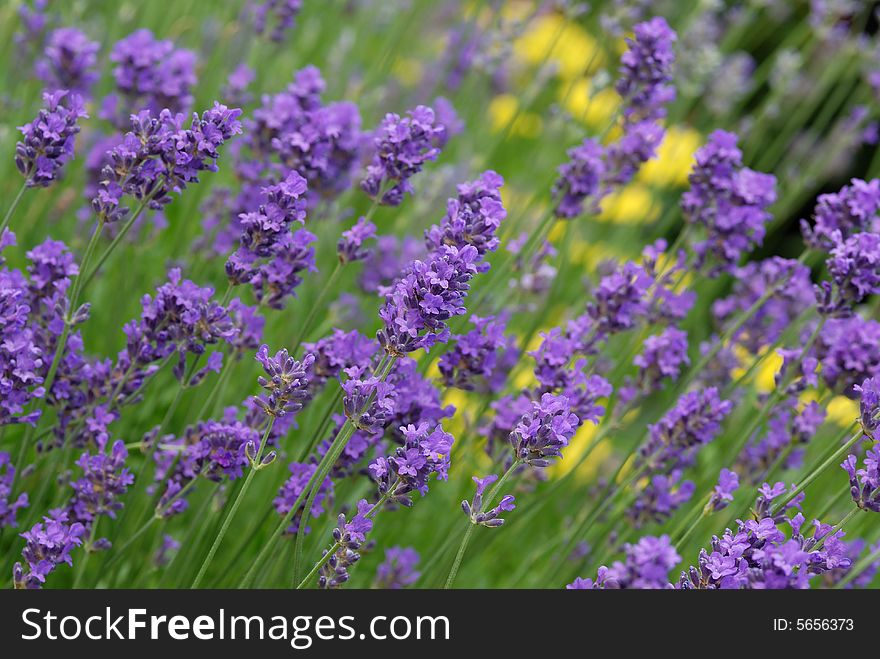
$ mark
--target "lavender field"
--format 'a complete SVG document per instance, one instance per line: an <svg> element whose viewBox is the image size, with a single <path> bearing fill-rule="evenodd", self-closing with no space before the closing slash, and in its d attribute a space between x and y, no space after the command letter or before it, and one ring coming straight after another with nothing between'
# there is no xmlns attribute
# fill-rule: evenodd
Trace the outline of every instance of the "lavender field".
<svg viewBox="0 0 880 659"><path fill-rule="evenodd" d="M593 0L285 0L137 2L27 0L0 5L0 111L0 570L7 588L241 588L842 589L880 586L880 319L880 24L874 3L853 1Z"/></svg>

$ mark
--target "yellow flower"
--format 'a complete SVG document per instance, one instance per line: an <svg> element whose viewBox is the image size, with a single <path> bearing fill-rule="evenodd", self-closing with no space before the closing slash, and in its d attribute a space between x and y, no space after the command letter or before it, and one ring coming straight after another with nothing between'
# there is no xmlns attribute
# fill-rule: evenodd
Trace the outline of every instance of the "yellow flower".
<svg viewBox="0 0 880 659"><path fill-rule="evenodd" d="M602 213L598 216L600 220L624 224L639 224L653 220L658 217L660 208L654 203L654 197L645 186L635 183L613 193L604 199L602 203Z"/></svg>
<svg viewBox="0 0 880 659"><path fill-rule="evenodd" d="M700 145L701 139L700 134L690 128L674 126L667 130L665 137L657 151L657 157L647 162L641 169L638 176L639 180L660 187L685 185L692 166L694 153Z"/></svg>
<svg viewBox="0 0 880 659"><path fill-rule="evenodd" d="M842 427L846 427L853 423L859 416L859 406L857 402L843 396L835 396L829 403L827 407L827 419L832 422Z"/></svg>
<svg viewBox="0 0 880 659"><path fill-rule="evenodd" d="M546 59L557 63L560 78L571 79L597 70L603 63L604 55L596 40L579 25L558 14L546 14L537 18L530 27L514 44L514 52L530 64L539 65Z"/></svg>
<svg viewBox="0 0 880 659"><path fill-rule="evenodd" d="M605 127L614 115L620 104L620 96L611 88L602 89L594 93L589 80L583 78L574 81L568 86L560 87L558 98L565 108L573 117L589 126L600 127Z"/></svg>
<svg viewBox="0 0 880 659"><path fill-rule="evenodd" d="M488 111L492 132L499 132L505 130L512 122L511 133L528 138L534 138L541 134L542 122L540 116L535 113L526 111L518 113L519 103L515 96L507 94L501 94L493 98L488 107Z"/></svg>

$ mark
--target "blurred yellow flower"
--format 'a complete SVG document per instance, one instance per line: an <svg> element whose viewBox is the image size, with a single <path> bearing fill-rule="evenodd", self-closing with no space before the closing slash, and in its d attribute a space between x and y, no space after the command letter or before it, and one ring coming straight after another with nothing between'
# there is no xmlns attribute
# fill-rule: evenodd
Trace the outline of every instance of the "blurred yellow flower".
<svg viewBox="0 0 880 659"><path fill-rule="evenodd" d="M625 224L639 224L656 219L659 214L659 206L654 203L654 197L648 188L638 183L634 183L607 196L602 203L602 211L599 216L599 220Z"/></svg>
<svg viewBox="0 0 880 659"><path fill-rule="evenodd" d="M519 112L519 102L515 96L507 94L501 94L493 98L489 105L488 110L492 132L505 131L512 121L511 133L528 138L534 138L540 135L543 125L540 116L535 113L526 111Z"/></svg>
<svg viewBox="0 0 880 659"><path fill-rule="evenodd" d="M647 162L639 172L638 179L647 183L660 187L685 185L693 163L693 157L702 140L699 133L687 127L673 126L668 129L663 141L658 149L657 157Z"/></svg>
<svg viewBox="0 0 880 659"><path fill-rule="evenodd" d="M571 79L594 71L603 63L604 55L596 40L579 25L559 14L549 13L536 18L532 25L514 44L514 52L531 64L540 65L545 59L556 62L560 76L565 79Z"/></svg>
<svg viewBox="0 0 880 659"><path fill-rule="evenodd" d="M560 87L558 97L560 101L571 116L589 126L600 126L604 128L614 115L620 104L620 96L611 88L602 89L594 93L589 80L581 78L566 86Z"/></svg>
<svg viewBox="0 0 880 659"><path fill-rule="evenodd" d="M857 402L843 396L836 396L827 404L827 419L832 422L842 427L846 427L853 423L859 416L859 407Z"/></svg>

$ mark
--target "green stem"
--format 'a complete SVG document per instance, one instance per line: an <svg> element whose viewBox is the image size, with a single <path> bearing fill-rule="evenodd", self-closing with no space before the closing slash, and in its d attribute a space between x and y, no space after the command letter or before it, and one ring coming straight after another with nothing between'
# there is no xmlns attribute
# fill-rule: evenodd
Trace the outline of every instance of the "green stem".
<svg viewBox="0 0 880 659"><path fill-rule="evenodd" d="M243 588L252 582L258 571L274 548L278 540L289 526L291 520L305 501L306 497L317 484L322 482L329 470L341 454L349 440L353 431L353 425L350 420L346 420L333 442L318 465L305 487L287 513L274 530L272 534L261 550L237 588ZM388 367L383 376L383 381L396 359L392 357L387 360ZM380 367L387 361L383 359L380 363ZM299 529L305 528L301 522Z"/></svg>
<svg viewBox="0 0 880 659"><path fill-rule="evenodd" d="M296 585L296 589L304 589L314 578L322 567L330 560L333 555L342 545L337 540L317 563L313 567L311 571ZM399 478L397 480L379 500L378 500L364 516L370 519L374 519L385 503L394 493L401 482Z"/></svg>
<svg viewBox="0 0 880 659"><path fill-rule="evenodd" d="M9 225L12 217L22 198L24 193L27 188L29 179L26 179L20 188L13 201L0 224L0 237Z"/></svg>
<svg viewBox="0 0 880 659"><path fill-rule="evenodd" d="M89 285L105 262L114 251L130 230L136 221L145 209L152 198L148 197L142 201L142 202L113 239L110 244L100 257L94 267L86 275L85 268L81 268L81 272L80 277L86 276L80 289L83 290Z"/></svg>
<svg viewBox="0 0 880 659"><path fill-rule="evenodd" d="M308 526L314 501L320 491L320 487L338 457L338 453L332 462L328 462L316 472L320 471L320 476L312 486L305 504L299 524L300 531L296 535L293 566L294 582L299 581L300 568L302 561L305 533L301 532ZM340 435L345 433L342 446L348 442L356 429L353 421L347 418ZM379 380L383 383L396 360L392 357L387 362L381 373ZM372 394L358 414L359 417L368 409L373 400Z"/></svg>
<svg viewBox="0 0 880 659"><path fill-rule="evenodd" d="M478 525L469 519L468 526L463 537L460 545L445 583L444 589L451 589L459 570L475 527ZM495 498L502 487L514 472L521 464L521 460L515 460L498 481L485 499L482 508L485 509L491 509Z"/></svg>
<svg viewBox="0 0 880 659"><path fill-rule="evenodd" d="M785 506L802 492L823 473L830 467L835 465L856 443L864 437L863 431L859 430L842 446L811 471L803 480L777 503L774 512L777 513L782 510Z"/></svg>
<svg viewBox="0 0 880 659"><path fill-rule="evenodd" d="M222 524L220 529L197 575L190 588L194 589L198 588L225 536L231 523L249 488L255 474L260 468L260 460L276 418L272 417L267 426L257 451L255 459L251 463L251 467L246 478Z"/></svg>

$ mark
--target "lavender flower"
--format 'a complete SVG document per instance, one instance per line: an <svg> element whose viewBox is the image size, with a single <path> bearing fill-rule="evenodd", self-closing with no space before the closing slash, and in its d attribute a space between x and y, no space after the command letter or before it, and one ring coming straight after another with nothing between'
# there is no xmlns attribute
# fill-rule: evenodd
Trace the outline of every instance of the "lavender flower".
<svg viewBox="0 0 880 659"><path fill-rule="evenodd" d="M636 356L632 362L639 368L639 382L642 390L648 391L658 387L663 379L667 377L674 381L679 377L682 367L690 364L687 352L687 333L674 327L669 327L659 334L648 337L644 342L643 352Z"/></svg>
<svg viewBox="0 0 880 659"><path fill-rule="evenodd" d="M262 188L260 204L257 209L239 215L241 232L238 249L226 261L226 272L232 284L254 283L258 297L262 301L275 282L288 284L283 288L295 288L301 280L290 276L305 269L313 269L314 251L306 246L315 239L310 233L301 230L291 234L291 228L296 224L303 225L306 214L306 180L295 171L291 171L281 183ZM280 301L278 292L274 291L267 302L276 307ZM303 261L302 265L294 267L289 271L283 264L292 264L298 261Z"/></svg>
<svg viewBox="0 0 880 659"><path fill-rule="evenodd" d="M307 374L315 359L313 355L307 353L300 362L288 355L287 349L280 350L271 358L268 353L268 346L263 344L257 352L256 358L262 365L266 375L258 377L258 384L267 390L268 394L262 394L254 399L261 409L272 418L282 417L287 414L297 412L308 397L309 382Z"/></svg>
<svg viewBox="0 0 880 659"><path fill-rule="evenodd" d="M865 434L872 438L874 432L880 424L878 417L880 413L880 380L875 377L864 379L861 385L855 385L854 390L859 395L860 417L859 421Z"/></svg>
<svg viewBox="0 0 880 659"><path fill-rule="evenodd" d="M598 213L601 198L600 189L606 175L605 152L602 146L592 138L587 138L579 145L567 151L568 161L558 168L560 177L554 184L553 196L557 204L555 212L557 217L570 219L583 215L585 204L589 213Z"/></svg>
<svg viewBox="0 0 880 659"><path fill-rule="evenodd" d="M689 392L680 397L673 408L656 423L649 426L649 439L641 450L641 455L647 458L661 460L679 455L683 451L709 443L719 431L721 422L732 409L732 404L728 401L720 399L716 388L711 387L706 389Z"/></svg>
<svg viewBox="0 0 880 659"><path fill-rule="evenodd" d="M857 456L850 454L841 466L849 476L852 499L860 509L875 512L880 512L880 448L875 446L867 450L862 469L857 469Z"/></svg>
<svg viewBox="0 0 880 659"><path fill-rule="evenodd" d="M417 491L423 496L427 493L429 478L436 473L438 480L447 480L450 461L450 451L455 438L438 425L431 431L428 424L423 422L418 425L411 425L401 428L405 443L396 449L392 455L374 460L369 467L369 472L378 485L379 494L383 496L387 495L388 501L406 506L412 506L411 492Z"/></svg>
<svg viewBox="0 0 880 659"><path fill-rule="evenodd" d="M643 164L654 157L665 135L665 131L661 125L651 120L646 120L633 123L625 123L623 136L617 141L608 146L605 153L606 169L601 196L608 194L613 188L622 186L631 181Z"/></svg>
<svg viewBox="0 0 880 659"><path fill-rule="evenodd" d="M610 567L600 566L596 580L579 578L567 586L568 589L662 589L668 587L668 574L681 560L667 534L659 537L644 536L635 544L628 543L624 546L625 560L616 562Z"/></svg>
<svg viewBox="0 0 880 659"><path fill-rule="evenodd" d="M45 517L43 522L35 524L30 530L20 535L27 541L22 553L26 566L16 563L13 570L14 587L18 589L40 589L48 576L61 563L72 565L71 551L81 545L86 528L79 522L69 523L66 511L55 510Z"/></svg>
<svg viewBox="0 0 880 659"><path fill-rule="evenodd" d="M374 580L374 588L387 589L404 589L416 583L422 574L416 570L420 557L415 548L394 546L385 550L385 557L383 561L377 568Z"/></svg>
<svg viewBox="0 0 880 659"><path fill-rule="evenodd" d="M355 427L368 433L376 433L384 428L394 408L394 399L396 394L393 384L373 376L364 378L360 368L356 367L351 367L345 370L350 378L342 385L344 390L343 408L346 415Z"/></svg>
<svg viewBox="0 0 880 659"><path fill-rule="evenodd" d="M125 466L128 453L122 441L116 441L109 453L102 451L96 454L84 453L76 463L83 471L83 477L71 483L74 493L69 506L70 513L69 518L72 522L80 522L87 528L91 527L100 515L115 518L117 510L121 509L123 505L119 499L134 482L134 477ZM105 540L104 546L109 546Z"/></svg>
<svg viewBox="0 0 880 659"><path fill-rule="evenodd" d="M205 354L207 346L236 337L237 331L224 307L212 301L213 289L200 287L188 280L182 280L180 270L175 268L169 271L168 282L158 288L154 297L144 296L142 303L143 309L140 321L132 321L123 328L128 340L127 352L132 361L142 364L157 363L177 352L179 358L174 369L177 378L183 380L187 354ZM215 369L220 366L214 362Z"/></svg>
<svg viewBox="0 0 880 659"><path fill-rule="evenodd" d="M245 144L254 160L239 162L239 168L250 181L266 175L276 178L278 169L272 158L277 157L284 166L284 171L295 170L307 179L310 192L316 199L331 197L347 189L359 158L363 138L360 128L361 122L357 106L348 102L324 104L321 99L325 84L318 69L311 65L296 72L293 81L286 90L274 95L263 97L261 107L255 110L252 119L246 122Z"/></svg>
<svg viewBox="0 0 880 659"><path fill-rule="evenodd" d="M504 336L505 326L504 320L491 317L484 318L474 315L470 319L475 329L456 338L456 345L441 356L438 365L444 385L472 391L479 384L491 381L505 349L509 348L510 340Z"/></svg>
<svg viewBox="0 0 880 659"><path fill-rule="evenodd" d="M836 231L845 239L859 232L872 230L880 207L880 180L874 179L868 182L855 178L838 192L819 195L813 214L814 224L811 228L807 220L801 220L801 228L806 244L814 249L825 250L833 248L838 240L834 237Z"/></svg>
<svg viewBox="0 0 880 659"><path fill-rule="evenodd" d="M587 305L588 312L596 325L596 333L615 333L630 329L635 326L637 320L648 312L645 296L651 285L651 278L642 267L632 262L627 262L613 272L603 277L593 292L595 301Z"/></svg>
<svg viewBox="0 0 880 659"><path fill-rule="evenodd" d="M515 498L511 495L504 495L494 507L488 510L483 511L483 496L487 487L499 479L496 475L490 475L484 478L472 477L477 486L475 495L472 502L465 500L460 504L466 516L470 519L471 523L492 528L502 526L505 520L500 517L501 513L512 511L515 507Z"/></svg>
<svg viewBox="0 0 880 659"><path fill-rule="evenodd" d="M43 56L35 65L35 72L38 78L44 82L48 91L64 90L87 97L98 76L95 67L100 46L97 42L89 40L85 34L76 28L64 27L52 31L49 35Z"/></svg>
<svg viewBox="0 0 880 659"><path fill-rule="evenodd" d="M24 413L30 401L43 397L46 390L42 387L44 360L29 320L31 310L26 282L20 273L2 268L0 272L0 356L0 428L8 424L21 423L35 425L40 415L38 411ZM0 237L0 253L3 247L14 244L15 236L6 230Z"/></svg>
<svg viewBox="0 0 880 659"><path fill-rule="evenodd" d="M19 127L24 139L16 144L15 162L18 169L25 176L28 187L48 187L54 181L60 177L62 168L74 155L75 136L80 130L78 123L79 119L87 117L81 97L64 90L43 93L43 99L46 107L40 111L31 123Z"/></svg>
<svg viewBox="0 0 880 659"><path fill-rule="evenodd" d="M694 246L698 256L698 267L702 267L713 258L721 270L735 265L741 256L762 243L765 232L765 223L771 218L766 209L776 200L775 179L772 175L760 173L742 166L742 153L737 147L737 135L719 130L712 133L707 144L697 151L695 165L689 177L691 188L682 195L681 205L687 222L702 226L706 229L706 239Z"/></svg>
<svg viewBox="0 0 880 659"><path fill-rule="evenodd" d="M274 42L280 42L284 40L286 32L294 27L296 18L302 8L302 0L264 0L253 8L255 33L262 35L267 31L267 24L270 18L275 24L268 37Z"/></svg>
<svg viewBox="0 0 880 659"><path fill-rule="evenodd" d="M761 261L749 263L742 267L735 268L732 273L735 279L733 290L730 296L716 300L712 306L713 314L723 327L752 307L768 292L773 293L741 326L732 337L751 352L756 354L763 348L776 342L791 323L815 302L809 268L794 260L772 257Z"/></svg>
<svg viewBox="0 0 880 659"><path fill-rule="evenodd" d="M755 507L755 518L745 521L737 520L737 532L727 529L721 537L713 536L710 547L700 551L698 565L681 574L678 587L684 589L763 589L806 588L814 575L849 567L852 561L846 556L847 548L840 539L843 535L842 531L831 533L832 527L814 520L811 533L803 533L804 517L800 512L789 518L783 512L773 517L768 515L770 502L786 491L784 485L780 483L775 487L764 484ZM783 531L784 524L791 528L790 535ZM794 500L786 509L796 508Z"/></svg>
<svg viewBox="0 0 880 659"><path fill-rule="evenodd" d="M381 197L377 202L386 205L397 206L402 202L405 194L415 192L409 179L420 171L425 163L436 159L440 152L437 143L445 131L442 125L435 123L434 111L429 107L420 105L408 112L408 116L403 118L396 114L390 113L385 116L374 140L375 151L366 176L361 183L361 188L373 198Z"/></svg>
<svg viewBox="0 0 880 659"><path fill-rule="evenodd" d="M633 121L658 118L664 116L663 106L675 97L674 87L669 84L672 80L672 69L675 59L673 44L677 36L663 17L655 17L648 21L636 24L634 28L634 39L627 39L628 49L621 58L620 76L615 87L624 100L624 114L627 119Z"/></svg>
<svg viewBox="0 0 880 659"><path fill-rule="evenodd" d="M371 368L373 364L373 359L377 352L376 343L356 330L345 332L339 329L334 329L329 335L314 343L304 343L303 348L306 353L314 355L315 359L310 370L309 379L311 389L315 392L329 380L338 377L344 369L354 367L364 370Z"/></svg>
<svg viewBox="0 0 880 659"><path fill-rule="evenodd" d="M195 74L196 56L192 51L175 48L173 42L166 40L157 40L149 30L140 29L116 43L111 50L110 59L115 65L113 73L118 93L108 96L103 103L101 116L121 128L125 126L129 115L146 110L156 116L164 110L174 113L190 111L193 100L191 89L198 81Z"/></svg>
<svg viewBox="0 0 880 659"><path fill-rule="evenodd" d="M200 171L217 171L218 149L223 143L241 132L240 111L215 103L214 107L199 116L194 114L189 128L183 128L184 115L173 115L167 110L163 110L156 116L145 110L131 117L132 132L127 133L123 141L107 154L107 164L103 167L97 195L92 199L92 208L103 222L113 222L122 218L128 210L119 206L124 194L148 202L151 208L159 210L171 201L170 191L183 191L190 183L198 182Z"/></svg>
<svg viewBox="0 0 880 659"><path fill-rule="evenodd" d="M481 260L485 258L488 252L495 251L501 242L496 234L507 213L502 203L500 189L504 183L503 178L492 170L486 170L477 180L460 184L457 188L457 198L447 200L447 212L439 225L434 225L426 231L425 242L429 250L438 251L443 244L461 249L469 245L475 247ZM478 269L482 272L488 269L488 264L483 263Z"/></svg>
<svg viewBox="0 0 880 659"><path fill-rule="evenodd" d="M359 560L361 556L357 552L366 540L366 535L372 530L373 522L369 515L373 507L364 498L357 503L357 513L352 517L351 521L347 521L344 514L340 514L337 527L333 530L333 537L338 547L332 556L325 562L320 571L318 586L323 589L334 589L339 587L349 579L348 569Z"/></svg>
<svg viewBox="0 0 880 659"><path fill-rule="evenodd" d="M639 526L649 521L660 521L667 518L693 495L695 487L691 481L681 481L683 470L692 465L701 446L710 442L720 430L720 423L732 408L731 402L721 400L715 387L686 393L681 396L674 407L655 424L649 426L649 437L639 450L637 466L649 480L626 514Z"/></svg>
<svg viewBox="0 0 880 659"><path fill-rule="evenodd" d="M855 315L848 318L827 320L820 333L816 345L816 356L821 364L821 378L833 390L851 396L855 384L880 373L880 322Z"/></svg>
<svg viewBox="0 0 880 659"><path fill-rule="evenodd" d="M553 458L562 458L561 449L565 447L573 436L579 424L579 418L571 412L568 397L546 393L541 396L540 401L534 401L530 412L524 415L510 435L508 442L513 446L516 459L537 468L549 467Z"/></svg>
<svg viewBox="0 0 880 659"><path fill-rule="evenodd" d="M722 467L717 484L713 490L708 507L717 512L725 508L734 498L734 492L739 488L739 477L737 473Z"/></svg>
<svg viewBox="0 0 880 659"><path fill-rule="evenodd" d="M349 229L343 232L341 237L337 244L337 254L341 263L346 263L364 260L370 256L372 249L364 247L366 241L376 238L376 225L361 216L356 223Z"/></svg>
<svg viewBox="0 0 880 659"><path fill-rule="evenodd" d="M317 469L317 464L307 464L292 462L288 467L291 475L279 489L277 497L272 501L277 513L282 516L286 516L303 492L305 488ZM310 514L311 519L319 517L331 505L334 497L334 487L331 478L325 478L323 482L318 485L318 491L314 498ZM285 533L296 535L300 530L300 524L305 506L302 503L300 509L295 512ZM311 530L307 528L303 532L307 533Z"/></svg>
<svg viewBox="0 0 880 659"><path fill-rule="evenodd" d="M454 316L465 314L464 298L469 290L469 282L478 271L479 254L475 246L469 245L462 248L444 245L440 250L430 253L427 261L413 261L403 276L397 280L386 296L386 300L379 313L384 325L377 335L381 345L388 354L399 356L422 348L428 349L437 342L446 342L449 332L446 321Z"/></svg>
<svg viewBox="0 0 880 659"><path fill-rule="evenodd" d="M0 452L0 530L8 527L13 528L17 526L16 511L28 507L29 499L27 493L22 492L13 500L13 487L16 471L9 454L5 452Z"/></svg>
<svg viewBox="0 0 880 659"><path fill-rule="evenodd" d="M853 306L861 302L868 296L880 292L880 235L866 232L856 234L844 240L838 231L833 236L835 244L826 263L834 285L834 291L830 303L824 302L820 309L823 313L844 316L849 315Z"/></svg>

